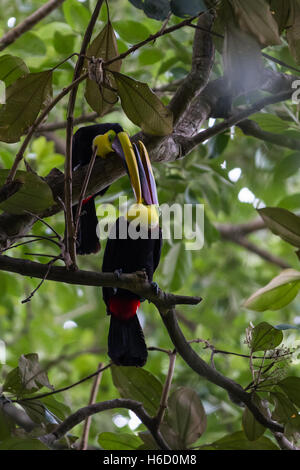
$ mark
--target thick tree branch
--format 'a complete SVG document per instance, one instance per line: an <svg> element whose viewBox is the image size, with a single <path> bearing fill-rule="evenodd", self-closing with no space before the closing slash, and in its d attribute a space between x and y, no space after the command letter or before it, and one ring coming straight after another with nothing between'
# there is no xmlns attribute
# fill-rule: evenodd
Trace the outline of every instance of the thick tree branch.
<svg viewBox="0 0 300 470"><path fill-rule="evenodd" d="M7 47L23 34L31 29L36 24L43 19L64 2L64 0L49 0L46 4L42 6L32 14L29 16L22 22L2 36L0 40L0 51L4 50Z"/></svg>
<svg viewBox="0 0 300 470"><path fill-rule="evenodd" d="M64 267L56 267L52 266L47 275L47 280L79 285L113 287L121 288L130 290L154 303L159 308L164 310L177 304L188 305L197 305L203 300L199 297L191 297L171 294L161 291L157 292L148 281L146 273L144 271L128 274L121 274L119 277L112 273L107 273L78 270L73 272L68 270ZM43 279L49 268L47 264L42 264L22 259L18 259L6 256L0 256L0 270L17 273L24 276L28 276Z"/></svg>
<svg viewBox="0 0 300 470"><path fill-rule="evenodd" d="M255 122L248 119L239 123L238 122L238 126L243 132L247 136L251 136L264 141L264 142L268 142L285 148L289 148L293 150L300 150L300 139L293 138L283 134L277 134L265 131L261 129L259 125Z"/></svg>
<svg viewBox="0 0 300 470"><path fill-rule="evenodd" d="M195 96L200 94L207 84L212 66L214 62L214 46L210 34L199 30L196 30L194 37L193 48L192 65L190 73L187 76L177 90L169 105L169 107L173 113L175 126L184 113ZM205 13L199 17L197 24L204 26L209 30L213 26L214 17L209 13Z"/></svg>
<svg viewBox="0 0 300 470"><path fill-rule="evenodd" d="M74 427L83 421L88 417L104 411L119 408L123 408L128 409L134 412L145 426L146 426L161 449L166 450L170 450L169 447L156 427L155 422L148 414L143 407L141 403L130 399L115 399L86 406L78 410L67 418L67 419L58 426L55 431L47 436L49 440L53 439L53 441L61 439L62 437Z"/></svg>

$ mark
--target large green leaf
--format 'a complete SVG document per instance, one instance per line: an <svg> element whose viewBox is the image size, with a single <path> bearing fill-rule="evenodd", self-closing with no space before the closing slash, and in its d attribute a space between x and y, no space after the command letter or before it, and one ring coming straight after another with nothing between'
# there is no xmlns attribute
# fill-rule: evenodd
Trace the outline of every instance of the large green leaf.
<svg viewBox="0 0 300 470"><path fill-rule="evenodd" d="M300 378L291 376L292 377L287 377L278 383L278 385L295 405L300 408Z"/></svg>
<svg viewBox="0 0 300 470"><path fill-rule="evenodd" d="M82 33L83 34L87 26L90 19L90 15L89 11L85 6L81 4L76 0L66 0L63 4L63 11L66 21L74 30Z"/></svg>
<svg viewBox="0 0 300 470"><path fill-rule="evenodd" d="M119 96L120 96L122 108L128 117L133 123L142 128L143 132L154 135L164 136L172 133L173 127L173 117L171 111L167 109L158 98L151 90L147 84L140 82L120 73L114 72L113 74L116 81Z"/></svg>
<svg viewBox="0 0 300 470"><path fill-rule="evenodd" d="M290 126L289 122L283 120L279 117L273 114L261 112L252 115L251 120L255 121L262 129L268 132L279 133L283 133L288 130Z"/></svg>
<svg viewBox="0 0 300 470"><path fill-rule="evenodd" d="M20 78L7 88L6 93L6 104L0 108L0 140L11 143L19 141L21 137L35 121L42 107L48 102L52 92L52 71L48 70L43 72L27 74L25 77Z"/></svg>
<svg viewBox="0 0 300 470"><path fill-rule="evenodd" d="M283 271L268 284L253 294L244 304L245 307L255 311L278 310L289 304L294 299L298 293L300 288L300 272L292 269L288 269Z"/></svg>
<svg viewBox="0 0 300 470"><path fill-rule="evenodd" d="M46 46L43 40L34 32L29 31L22 35L10 46L10 50L13 54L23 56L26 54L30 57L35 56L40 57L46 55Z"/></svg>
<svg viewBox="0 0 300 470"><path fill-rule="evenodd" d="M242 419L242 423L244 431L246 436L249 441L255 441L261 437L265 433L266 428L257 421L251 411L246 407L243 414ZM264 409L258 396L256 394L251 397L253 402L260 410L263 414Z"/></svg>
<svg viewBox="0 0 300 470"><path fill-rule="evenodd" d="M19 78L29 73L29 71L24 61L20 58L9 54L4 54L6 55L0 56L0 80L4 82L7 88L9 86Z"/></svg>
<svg viewBox="0 0 300 470"><path fill-rule="evenodd" d="M235 16L241 29L255 37L260 44L264 47L271 45L276 45L281 44L278 28L278 26L270 10L270 7L265 0L252 0L251 2L243 0L230 0L230 2L233 7Z"/></svg>
<svg viewBox="0 0 300 470"><path fill-rule="evenodd" d="M173 431L179 436L181 445L180 448L187 448L193 444L197 440L198 440L205 431L207 422L205 410L200 399L195 391L186 387L179 387L170 397L168 401L168 423Z"/></svg>
<svg viewBox="0 0 300 470"><path fill-rule="evenodd" d="M117 434L110 432L102 432L98 437L98 442L103 449L110 450L135 450L142 445L142 440L138 437L132 434Z"/></svg>
<svg viewBox="0 0 300 470"><path fill-rule="evenodd" d="M121 38L127 42L131 44L142 41L147 38L150 34L150 30L143 24L139 22L131 20L123 20L118 22L114 22L114 28Z"/></svg>
<svg viewBox="0 0 300 470"><path fill-rule="evenodd" d="M283 423L287 423L290 418L298 413L297 409L295 407L289 398L285 394L275 391L270 393L270 398L273 403L275 407L272 413L272 419L278 422Z"/></svg>
<svg viewBox="0 0 300 470"><path fill-rule="evenodd" d="M300 247L300 217L299 217L285 209L274 207L268 207L263 209L257 210L259 214L263 219L268 228L275 234L281 237L285 241L296 247Z"/></svg>
<svg viewBox="0 0 300 470"><path fill-rule="evenodd" d="M25 210L37 214L42 212L53 205L54 203L52 192L48 184L37 175L36 174L23 171L17 171L15 180L21 182L22 186L18 191L5 201L0 204L0 209L13 214L24 214ZM9 173L9 170L0 170L0 187L4 184Z"/></svg>
<svg viewBox="0 0 300 470"><path fill-rule="evenodd" d="M242 431L240 431L226 436L215 442L209 446L210 449L221 450L280 450L270 439L263 436L258 439L254 441L249 441L246 436Z"/></svg>
<svg viewBox="0 0 300 470"><path fill-rule="evenodd" d="M284 178L288 178L295 175L300 168L300 152L296 152L289 155L283 159L277 164L274 170L274 178L277 183L281 182Z"/></svg>
<svg viewBox="0 0 300 470"><path fill-rule="evenodd" d="M280 345L283 339L283 333L266 322L262 322L256 326L252 332L251 344L251 348L252 352L271 350L275 348Z"/></svg>
<svg viewBox="0 0 300 470"><path fill-rule="evenodd" d="M47 447L41 442L37 439L27 439L16 437L12 437L1 442L0 445L0 450L49 450L49 448Z"/></svg>
<svg viewBox="0 0 300 470"><path fill-rule="evenodd" d="M158 410L162 392L162 385L156 377L147 370L140 368L129 367L111 366L111 371L113 382L120 394L124 398L130 398L142 403L145 409L149 414L154 416Z"/></svg>
<svg viewBox="0 0 300 470"><path fill-rule="evenodd" d="M98 58L102 58L105 62L118 56L118 51L117 42L113 28L109 21L107 24L99 34L92 42L87 51L87 56ZM100 93L99 85L94 80L87 79L86 84L85 97L88 103L94 111L101 115L108 111L117 100L117 94L111 90L104 87L103 86ZM108 68L108 70L119 72L121 66L121 59L112 63ZM111 83L112 88L115 83Z"/></svg>

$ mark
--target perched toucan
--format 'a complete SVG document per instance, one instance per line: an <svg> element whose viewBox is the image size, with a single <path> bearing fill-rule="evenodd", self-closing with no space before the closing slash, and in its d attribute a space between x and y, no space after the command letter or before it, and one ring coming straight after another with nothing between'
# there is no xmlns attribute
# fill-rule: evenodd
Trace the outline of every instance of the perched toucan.
<svg viewBox="0 0 300 470"><path fill-rule="evenodd" d="M120 217L112 228L105 249L102 268L102 272L129 273L145 270L147 274L149 282L152 282L154 272L159 264L162 244L162 234L159 226L158 203L155 181L146 148L140 140L137 146L131 143L126 132L119 132L113 142L111 147L122 159L129 175L137 203L130 207L125 217ZM143 366L147 359L147 350L142 329L137 316L137 311L142 299L132 292L124 289L103 287L103 297L107 307L107 312L110 316L110 325L108 339L108 354L115 364L126 366ZM129 226L134 227L135 236L133 237Z"/></svg>
<svg viewBox="0 0 300 470"><path fill-rule="evenodd" d="M93 145L96 144L98 149L97 154L101 157L105 157L108 153L112 152L110 140L112 140L118 133L123 131L122 127L116 123L105 123L92 125L78 129L73 137L72 144L72 167L73 171L89 163L92 157ZM98 252L100 248L100 242L96 231L98 222L96 214L94 198L99 195L103 195L107 190L108 186L96 194L90 195L84 200L79 221L76 245L77 254L84 255ZM73 217L75 217L77 209L77 204L73 208Z"/></svg>

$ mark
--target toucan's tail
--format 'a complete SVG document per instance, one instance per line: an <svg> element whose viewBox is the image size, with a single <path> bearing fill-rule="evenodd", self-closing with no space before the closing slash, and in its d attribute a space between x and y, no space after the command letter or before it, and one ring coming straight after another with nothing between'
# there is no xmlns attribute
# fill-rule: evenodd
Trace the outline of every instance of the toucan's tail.
<svg viewBox="0 0 300 470"><path fill-rule="evenodd" d="M94 198L93 197L85 201L82 207L81 214L79 220L77 236L76 244L77 254L81 255L85 255L93 253L97 253L100 249L100 243L99 239L97 235L97 229L98 221L96 213ZM77 204L73 208L73 216L74 218L77 210Z"/></svg>
<svg viewBox="0 0 300 470"><path fill-rule="evenodd" d="M146 364L148 354L143 332L138 319L137 315L135 315L129 319L125 320L122 320L111 314L108 342L108 354L115 364L123 366L136 366L141 367Z"/></svg>

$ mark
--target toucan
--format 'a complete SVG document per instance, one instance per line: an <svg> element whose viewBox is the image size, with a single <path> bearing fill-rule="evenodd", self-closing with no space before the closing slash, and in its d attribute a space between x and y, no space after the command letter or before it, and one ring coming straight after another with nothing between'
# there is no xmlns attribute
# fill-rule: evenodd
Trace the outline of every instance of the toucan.
<svg viewBox="0 0 300 470"><path fill-rule="evenodd" d="M97 143L97 154L101 157L105 157L112 151L110 141L113 137L124 130L118 123L105 123L92 125L78 129L74 135L72 141L72 168L74 172L81 167L86 165L91 161L94 143L94 139ZM83 203L79 221L76 243L76 250L78 255L86 255L96 253L100 250L100 243L97 231L98 220L96 214L95 204L94 200L97 195L102 195L108 190L109 185L100 192L87 196ZM77 204L72 207L74 219L77 211Z"/></svg>
<svg viewBox="0 0 300 470"><path fill-rule="evenodd" d="M118 276L121 272L130 273L145 270L150 283L152 283L154 273L159 263L162 245L162 234L159 224L157 189L147 149L140 140L137 145L131 141L128 135L119 124L106 123L93 125L81 128L73 136L73 170L89 163L92 156L93 148L97 147L97 155L103 158L115 152L121 159L129 178L135 195L136 203L131 206L124 217L119 217L111 230L105 249L102 268L102 272L114 272ZM147 359L147 348L142 330L137 315L137 310L144 299L128 290L110 287L106 287L102 289L110 321L108 340L108 354L115 364L125 366L143 366ZM98 222L95 209L94 198L98 195L103 195L109 186L103 190L93 195L88 196L83 202L83 210L80 218L77 239L77 254L84 254L96 253L100 248L100 242L96 232ZM78 206L73 206L74 215ZM153 282L153 288L158 289L157 285Z"/></svg>
<svg viewBox="0 0 300 470"><path fill-rule="evenodd" d="M135 197L136 203L129 207L125 216L119 217L110 232L104 254L102 268L102 272L114 272L117 276L121 273L130 273L145 270L149 282L153 284L154 289L158 288L157 284L152 282L154 273L159 263L162 246L162 232L159 225L158 201L155 181L147 151L143 143L139 140L138 145L131 142L126 132L119 132L112 143L112 149L121 157L131 182ZM143 332L137 315L137 311L143 299L138 295L126 289L107 287L102 287L103 297L106 304L107 312L110 316L110 324L108 338L108 355L115 364L123 366L133 366L142 367L146 362L148 354Z"/></svg>

